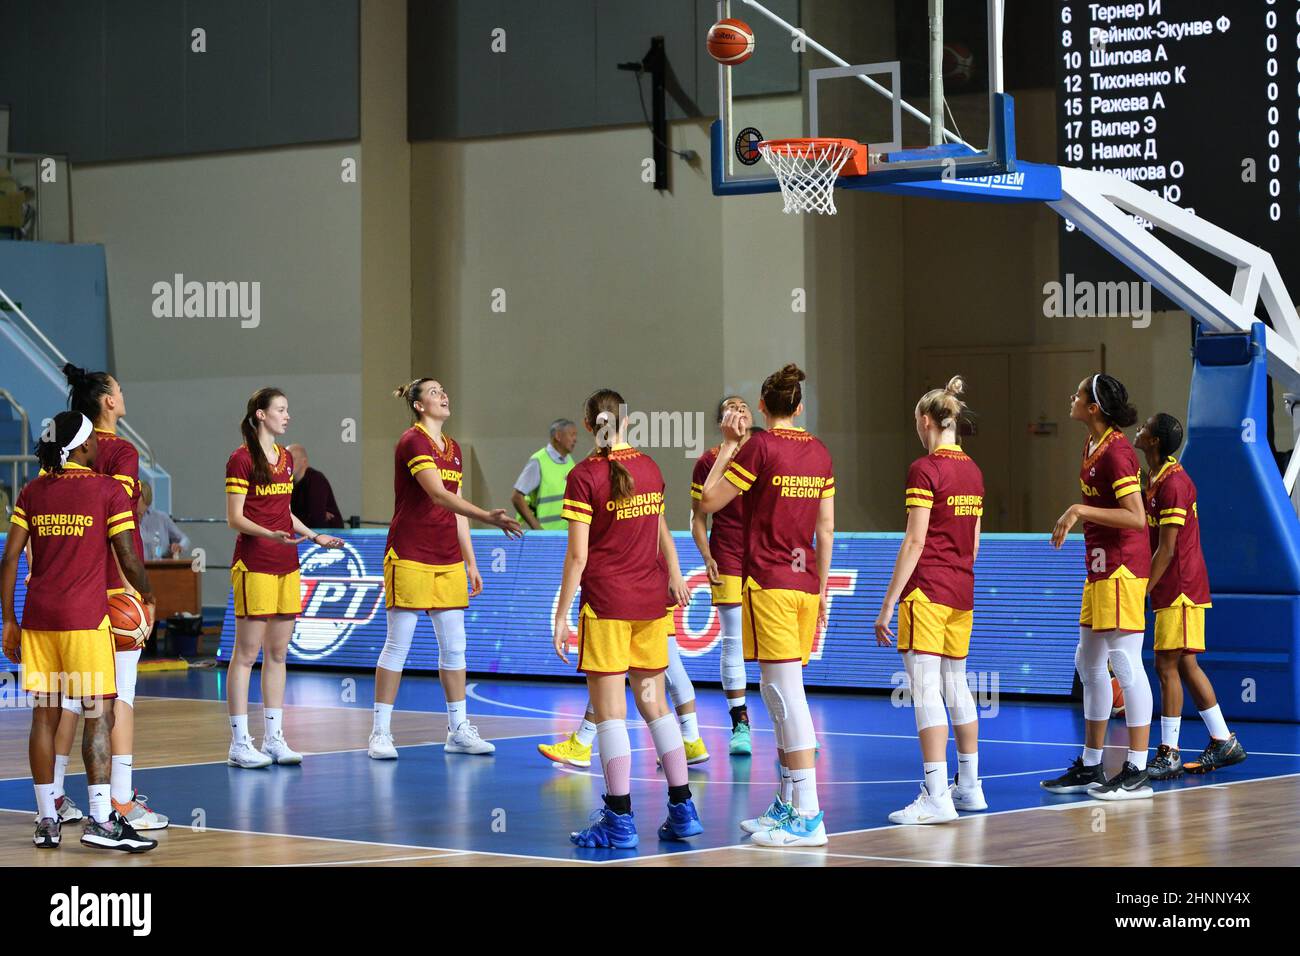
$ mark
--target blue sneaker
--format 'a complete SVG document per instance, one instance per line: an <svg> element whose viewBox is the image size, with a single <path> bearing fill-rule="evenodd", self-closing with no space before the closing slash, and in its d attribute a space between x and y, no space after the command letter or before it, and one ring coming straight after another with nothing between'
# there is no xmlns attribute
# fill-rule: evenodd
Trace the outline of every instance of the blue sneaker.
<svg viewBox="0 0 1300 956"><path fill-rule="evenodd" d="M570 841L579 847L626 849L638 847L639 839L636 831L633 813L618 814L606 807L593 812L589 820L589 826L584 830L570 834Z"/></svg>
<svg viewBox="0 0 1300 956"><path fill-rule="evenodd" d="M772 847L815 846L825 846L829 840L824 825L824 812L820 812L811 818L795 812L786 817L779 826L752 834L751 842L758 845Z"/></svg>
<svg viewBox="0 0 1300 956"><path fill-rule="evenodd" d="M740 821L740 826L746 832L752 834L781 825L789 815L795 813L792 804L784 802L779 793L774 797L773 801L760 817Z"/></svg>
<svg viewBox="0 0 1300 956"><path fill-rule="evenodd" d="M703 833L703 828L692 800L689 799L681 803L668 803L668 817L658 830L659 839L673 841L685 839Z"/></svg>
<svg viewBox="0 0 1300 956"><path fill-rule="evenodd" d="M732 731L729 743L729 755L742 755L747 756L752 754L751 731L749 724L740 721Z"/></svg>

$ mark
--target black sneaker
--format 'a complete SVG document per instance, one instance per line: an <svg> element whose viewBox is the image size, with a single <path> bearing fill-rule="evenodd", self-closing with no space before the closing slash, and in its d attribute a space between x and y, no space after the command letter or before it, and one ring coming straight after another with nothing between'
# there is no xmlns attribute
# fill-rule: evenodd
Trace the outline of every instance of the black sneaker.
<svg viewBox="0 0 1300 956"><path fill-rule="evenodd" d="M1242 762L1248 757L1247 753L1239 742L1235 733L1225 740L1212 739L1195 763L1190 761L1183 766L1186 772L1192 774L1201 774Z"/></svg>
<svg viewBox="0 0 1300 956"><path fill-rule="evenodd" d="M1113 801L1150 798L1154 795L1149 783L1148 771L1144 769L1140 770L1130 762L1126 761L1118 774L1103 785L1090 791L1089 795L1097 799Z"/></svg>
<svg viewBox="0 0 1300 956"><path fill-rule="evenodd" d="M1149 762L1147 770L1149 779L1153 781L1171 780L1183 776L1184 768L1180 751L1162 743L1158 749L1157 755Z"/></svg>
<svg viewBox="0 0 1300 956"><path fill-rule="evenodd" d="M117 812L113 810L108 821L101 823L88 816L84 831L81 838L82 845L94 848L114 849L134 853L142 853L157 847L157 841L143 837Z"/></svg>
<svg viewBox="0 0 1300 956"><path fill-rule="evenodd" d="M1106 781L1102 765L1085 766L1079 756L1063 776L1050 780L1040 781L1040 785L1044 790L1056 794L1068 794L1086 792L1103 785Z"/></svg>
<svg viewBox="0 0 1300 956"><path fill-rule="evenodd" d="M37 848L52 849L59 848L61 841L61 824L57 819L49 818L43 818L36 823L34 837L34 844Z"/></svg>

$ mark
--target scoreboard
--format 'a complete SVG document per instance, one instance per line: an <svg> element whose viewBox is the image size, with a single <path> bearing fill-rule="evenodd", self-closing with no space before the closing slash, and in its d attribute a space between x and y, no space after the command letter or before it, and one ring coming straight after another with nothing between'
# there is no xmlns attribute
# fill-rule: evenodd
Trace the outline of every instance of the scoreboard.
<svg viewBox="0 0 1300 956"><path fill-rule="evenodd" d="M1132 0L1128 2L1056 1L1058 164L1104 171L1124 177L1271 253L1293 297L1300 291L1300 0ZM1080 281L1135 281L1130 271L1066 221L1061 222L1061 272ZM1223 287L1231 288L1232 267L1207 253L1164 235L1173 249Z"/></svg>

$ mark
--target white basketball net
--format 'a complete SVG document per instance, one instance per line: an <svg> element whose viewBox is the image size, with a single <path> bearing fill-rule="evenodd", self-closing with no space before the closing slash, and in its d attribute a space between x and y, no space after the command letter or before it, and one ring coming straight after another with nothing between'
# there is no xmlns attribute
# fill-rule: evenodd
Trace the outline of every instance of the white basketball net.
<svg viewBox="0 0 1300 956"><path fill-rule="evenodd" d="M806 144L773 146L760 145L761 154L775 173L783 196L785 213L801 213L808 212L830 215L837 214L834 199L834 185L840 171L852 153L852 148L834 140L824 141L813 140Z"/></svg>

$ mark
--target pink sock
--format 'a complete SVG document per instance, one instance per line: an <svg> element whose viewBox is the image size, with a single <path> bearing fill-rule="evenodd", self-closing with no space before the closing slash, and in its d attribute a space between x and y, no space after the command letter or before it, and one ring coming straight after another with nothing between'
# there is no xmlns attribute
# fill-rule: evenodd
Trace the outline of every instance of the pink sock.
<svg viewBox="0 0 1300 956"><path fill-rule="evenodd" d="M625 720L610 720L597 723L597 734L598 744L606 786L606 793L613 796L622 796L630 794L630 743Z"/></svg>
<svg viewBox="0 0 1300 956"><path fill-rule="evenodd" d="M666 777L669 787L681 786L688 783L687 766L680 729L675 715L669 714L648 723L653 741Z"/></svg>

